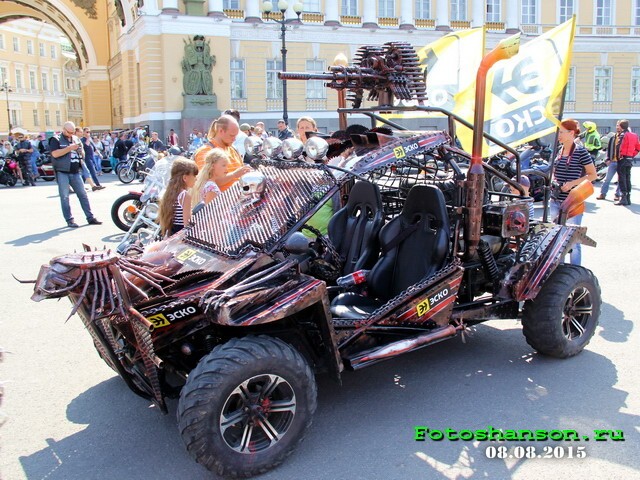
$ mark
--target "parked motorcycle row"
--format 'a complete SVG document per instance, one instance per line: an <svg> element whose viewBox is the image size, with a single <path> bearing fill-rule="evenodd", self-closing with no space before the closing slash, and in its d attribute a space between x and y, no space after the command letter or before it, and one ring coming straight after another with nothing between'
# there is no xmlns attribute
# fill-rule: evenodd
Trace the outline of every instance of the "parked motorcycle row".
<svg viewBox="0 0 640 480"><path fill-rule="evenodd" d="M18 161L12 156L7 157L0 157L0 185L4 185L10 187L14 187L17 183L19 178L18 173ZM55 175L50 156L42 153L36 162L38 169L38 177L46 181L51 181L55 180Z"/></svg>
<svg viewBox="0 0 640 480"><path fill-rule="evenodd" d="M521 174L529 179L530 184L529 193L535 202L543 201L546 182L551 186L550 169L552 151L549 145L543 144L538 139L516 149L520 155ZM501 153L490 158L487 163L502 174L510 178L516 178L516 159L511 155ZM606 149L601 149L594 160L597 177L594 183L601 181L605 178L607 171L606 157L607 157ZM488 175L488 186L490 190L497 192L505 192L506 183L497 175Z"/></svg>

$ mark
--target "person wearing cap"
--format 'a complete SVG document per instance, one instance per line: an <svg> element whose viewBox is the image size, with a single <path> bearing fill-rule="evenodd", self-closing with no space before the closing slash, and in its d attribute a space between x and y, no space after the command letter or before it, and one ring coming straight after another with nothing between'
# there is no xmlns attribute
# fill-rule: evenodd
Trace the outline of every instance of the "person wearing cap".
<svg viewBox="0 0 640 480"><path fill-rule="evenodd" d="M289 138L293 138L294 136L293 132L288 128L284 120L280 119L282 120L278 120L277 125L278 133L277 131L277 136L279 140L283 141Z"/></svg>

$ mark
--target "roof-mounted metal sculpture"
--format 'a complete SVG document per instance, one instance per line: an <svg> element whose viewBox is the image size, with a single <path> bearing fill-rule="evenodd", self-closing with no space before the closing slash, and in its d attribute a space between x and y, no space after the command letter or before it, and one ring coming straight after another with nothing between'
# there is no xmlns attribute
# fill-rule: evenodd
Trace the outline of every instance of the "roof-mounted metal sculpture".
<svg viewBox="0 0 640 480"><path fill-rule="evenodd" d="M395 99L402 100L415 100L422 106L427 99L426 88L423 74L419 64L419 59L413 47L409 43L401 42L389 42L382 45L369 45L360 47L356 54L353 66L331 66L328 73L318 74L290 72L279 72L279 78L286 80L327 80L325 86L338 90L348 90L347 100L351 102L354 109L361 107L365 91L368 91L367 101L378 101L378 106L392 106Z"/></svg>

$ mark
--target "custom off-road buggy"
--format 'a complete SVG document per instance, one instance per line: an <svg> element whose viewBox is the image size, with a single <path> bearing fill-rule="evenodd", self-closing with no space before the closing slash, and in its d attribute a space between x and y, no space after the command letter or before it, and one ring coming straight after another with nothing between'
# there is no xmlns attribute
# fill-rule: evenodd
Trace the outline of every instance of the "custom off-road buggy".
<svg viewBox="0 0 640 480"><path fill-rule="evenodd" d="M525 338L539 353L564 358L581 352L593 334L600 314L600 291L596 278L585 268L563 264L564 257L576 243L595 245L583 227L564 225L566 218L582 207L572 192L563 207L559 224L528 221L528 196L486 191L482 159L456 148L452 139L457 118L449 114L451 131L414 132L380 129L329 142L315 136L307 142L305 159L296 140L249 146L257 158L250 173L194 215L192 224L174 236L148 246L143 253L121 256L109 251L87 251L55 258L39 272L33 300L69 296L103 360L120 375L134 392L153 401L166 413L165 399L179 397L177 416L180 431L189 453L208 469L229 476L252 476L278 465L301 441L316 408L316 373L325 372L339 380L344 369L355 370L454 336L468 327L492 319L522 318ZM355 111L379 120L378 111L391 109L394 98L417 100L416 110L424 110L425 88L414 50L406 44L393 43L378 47L362 47L353 67L335 67L325 75L329 86L350 91ZM313 215L329 204L337 211L329 221L327 237L308 227L318 237L312 242L300 233ZM380 105L366 108L360 106L365 92ZM288 78L307 78L305 74L287 74Z"/></svg>

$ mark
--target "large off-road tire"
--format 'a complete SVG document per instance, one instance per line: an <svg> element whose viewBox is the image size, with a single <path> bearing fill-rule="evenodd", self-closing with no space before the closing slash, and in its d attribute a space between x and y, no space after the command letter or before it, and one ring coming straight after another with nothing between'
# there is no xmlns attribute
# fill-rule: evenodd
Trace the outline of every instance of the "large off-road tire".
<svg viewBox="0 0 640 480"><path fill-rule="evenodd" d="M311 423L316 407L317 388L311 369L301 354L288 344L278 339L264 336L250 337L232 340L217 347L200 361L189 377L181 392L177 413L179 430L189 453L196 461L217 474L233 477L249 477L268 471L281 463L300 443Z"/></svg>
<svg viewBox="0 0 640 480"><path fill-rule="evenodd" d="M525 302L522 321L524 335L528 344L542 354L560 358L571 357L581 352L593 336L598 323L601 307L601 291L597 279L590 270L583 267L563 264L557 268L546 282L535 299Z"/></svg>

